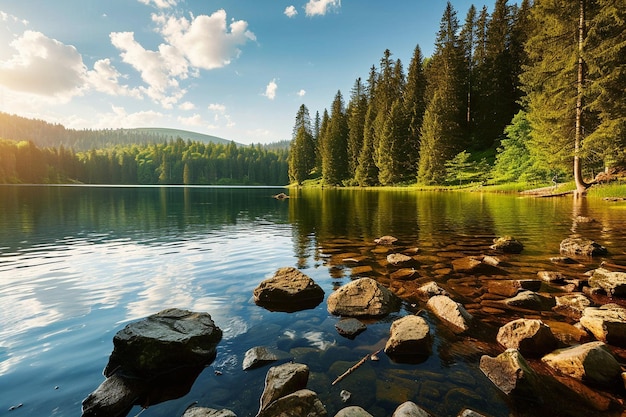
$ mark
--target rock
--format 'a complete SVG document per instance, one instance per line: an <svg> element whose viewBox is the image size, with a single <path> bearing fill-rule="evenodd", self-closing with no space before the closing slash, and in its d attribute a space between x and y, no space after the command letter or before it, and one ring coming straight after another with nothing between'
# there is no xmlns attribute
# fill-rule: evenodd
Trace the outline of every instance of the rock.
<svg viewBox="0 0 626 417"><path fill-rule="evenodd" d="M554 263L555 264L564 264L568 265L577 264L577 261L576 261L569 257L565 256L560 256L558 257L551 257L549 258L550 262Z"/></svg>
<svg viewBox="0 0 626 417"><path fill-rule="evenodd" d="M392 280L408 280L414 278L418 274L416 270L412 268L403 268L393 272L389 275Z"/></svg>
<svg viewBox="0 0 626 417"><path fill-rule="evenodd" d="M353 318L346 318L338 321L335 325L335 327L339 334L345 337L349 338L353 338L362 332L366 330L367 326L363 323L357 319Z"/></svg>
<svg viewBox="0 0 626 417"><path fill-rule="evenodd" d="M195 406L187 409L182 417L237 417L235 413L230 410L225 409L219 410L210 408L200 407L195 407Z"/></svg>
<svg viewBox="0 0 626 417"><path fill-rule="evenodd" d="M464 408L458 415L457 417L489 417L486 415L478 412L474 410L468 408Z"/></svg>
<svg viewBox="0 0 626 417"><path fill-rule="evenodd" d="M140 382L134 379L128 379L118 375L113 375L105 380L96 390L88 395L82 402L82 416L117 416L127 412L143 393L143 389Z"/></svg>
<svg viewBox="0 0 626 417"><path fill-rule="evenodd" d="M608 250L604 247L591 240L580 238L565 238L560 244L560 252L562 255L575 256L603 256L608 254Z"/></svg>
<svg viewBox="0 0 626 417"><path fill-rule="evenodd" d="M608 304L598 308L592 307L588 307L584 309L583 314L580 320L581 325L595 336L600 341L613 345L621 347L626 347L626 309L615 304Z"/></svg>
<svg viewBox="0 0 626 417"><path fill-rule="evenodd" d="M617 383L621 381L621 367L615 358L601 341L596 341L563 349L559 349L543 357L541 360L561 373L583 381L589 383L606 386Z"/></svg>
<svg viewBox="0 0 626 417"><path fill-rule="evenodd" d="M565 277L562 273L555 271L539 271L537 274L540 279L545 282L552 283L561 283L564 281Z"/></svg>
<svg viewBox="0 0 626 417"><path fill-rule="evenodd" d="M390 336L387 342L384 350L387 355L394 359L399 359L402 361L407 359L424 358L430 355L432 340L428 323L421 317L414 315L409 315L394 321L391 326L390 331Z"/></svg>
<svg viewBox="0 0 626 417"><path fill-rule="evenodd" d="M295 268L291 267L285 267L278 270L272 277L261 282L253 291L254 299L256 304L273 311L291 312L313 308L320 304L324 298L324 290L310 278Z"/></svg>
<svg viewBox="0 0 626 417"><path fill-rule="evenodd" d="M261 346L254 347L245 352L244 358L242 364L243 370L254 369L275 361L290 359L291 357L288 353L273 349Z"/></svg>
<svg viewBox="0 0 626 417"><path fill-rule="evenodd" d="M455 272L464 273L470 273L479 272L480 267L483 266L482 260L480 258L473 256L469 256L467 257L459 258L452 261L452 265Z"/></svg>
<svg viewBox="0 0 626 417"><path fill-rule="evenodd" d="M307 389L302 389L286 396L280 398L272 402L265 408L258 413L256 417L300 417L304 416L311 417L322 417L327 416L326 410L315 392Z"/></svg>
<svg viewBox="0 0 626 417"><path fill-rule="evenodd" d="M361 278L343 285L330 295L327 300L328 310L331 314L350 317L369 316L383 316L399 309L400 303L399 299L385 287L376 281L370 278Z"/></svg>
<svg viewBox="0 0 626 417"><path fill-rule="evenodd" d="M108 377L118 370L140 378L151 378L159 374L166 373L177 368L195 366L205 366L211 363L216 355L216 347L222 336L222 332L214 323L209 314L205 313L196 313L185 310L175 309L168 309L136 322L130 323L117 333L113 339L114 348L103 374Z"/></svg>
<svg viewBox="0 0 626 417"><path fill-rule="evenodd" d="M388 262L393 265L396 265L409 262L413 260L412 258L406 255L399 253L395 253L387 255L387 262Z"/></svg>
<svg viewBox="0 0 626 417"><path fill-rule="evenodd" d="M411 401L407 401L398 406L391 417L431 417L432 415Z"/></svg>
<svg viewBox="0 0 626 417"><path fill-rule="evenodd" d="M507 349L506 351L494 358L487 355L483 355L480 360L480 369L503 393L522 397L535 398L541 389L540 379L536 373L527 363L521 354L516 349Z"/></svg>
<svg viewBox="0 0 626 417"><path fill-rule="evenodd" d="M309 367L303 364L293 363L287 363L282 365L270 368L265 379L265 385L260 402L260 409L259 413L275 400L306 388L309 376Z"/></svg>
<svg viewBox="0 0 626 417"><path fill-rule="evenodd" d="M286 194L281 192L281 193L274 195L273 194L273 198L280 200L289 199L290 197L290 196Z"/></svg>
<svg viewBox="0 0 626 417"><path fill-rule="evenodd" d="M430 298L427 303L427 306L435 315L452 329L456 333L462 333L468 330L472 319L472 315L466 311L464 307L447 296L440 295Z"/></svg>
<svg viewBox="0 0 626 417"><path fill-rule="evenodd" d="M373 417L373 416L362 408L358 406L349 406L351 407L346 407L340 410L335 415L335 417Z"/></svg>
<svg viewBox="0 0 626 417"><path fill-rule="evenodd" d="M449 294L434 281L431 281L419 287L416 291L417 295L425 299L428 299L434 296L438 295L442 295L449 296Z"/></svg>
<svg viewBox="0 0 626 417"><path fill-rule="evenodd" d="M494 239L494 243L491 247L491 249L501 252L508 253L521 253L523 249L523 244L514 238L510 236L505 236L498 238Z"/></svg>
<svg viewBox="0 0 626 417"><path fill-rule="evenodd" d="M532 310L540 310L549 309L553 307L555 303L552 297L543 297L536 293L531 291L522 291L515 296L501 301L505 304L509 306L522 308Z"/></svg>
<svg viewBox="0 0 626 417"><path fill-rule="evenodd" d="M504 347L510 349L516 349L523 355L536 356L540 356L553 350L557 345L557 340L549 327L539 320L521 319L517 319L506 324L499 329L497 336L498 343Z"/></svg>
<svg viewBox="0 0 626 417"><path fill-rule="evenodd" d="M622 297L626 296L626 272L614 272L604 268L599 268L594 270L593 274L589 279L589 284L592 289L605 291L607 295L611 296Z"/></svg>
<svg viewBox="0 0 626 417"><path fill-rule="evenodd" d="M574 220L578 223L591 223L596 222L596 220L590 217L578 215Z"/></svg>
<svg viewBox="0 0 626 417"><path fill-rule="evenodd" d="M381 245L388 246L394 244L398 239L392 236L390 236L386 235L376 239L374 241L376 244Z"/></svg>
<svg viewBox="0 0 626 417"><path fill-rule="evenodd" d="M349 391L345 390L341 390L340 395L341 401L344 403L348 402L350 399L352 395Z"/></svg>
<svg viewBox="0 0 626 417"><path fill-rule="evenodd" d="M591 302L583 293L572 293L555 297L556 306L552 310L565 316L578 320L580 319L585 308L591 306Z"/></svg>
<svg viewBox="0 0 626 417"><path fill-rule="evenodd" d="M511 297L523 290L538 291L541 286L541 281L533 279L515 280L510 280L506 279L504 280L491 280L487 281L487 289L489 293L499 295L506 297Z"/></svg>

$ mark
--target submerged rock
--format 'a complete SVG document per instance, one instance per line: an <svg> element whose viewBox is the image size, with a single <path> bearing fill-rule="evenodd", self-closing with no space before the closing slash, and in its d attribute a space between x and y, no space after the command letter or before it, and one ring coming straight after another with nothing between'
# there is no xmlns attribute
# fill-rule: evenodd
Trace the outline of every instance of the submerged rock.
<svg viewBox="0 0 626 417"><path fill-rule="evenodd" d="M580 238L565 238L560 244L560 252L562 255L577 256L586 256L590 257L597 256L603 256L608 254L608 250L604 247L591 240Z"/></svg>
<svg viewBox="0 0 626 417"><path fill-rule="evenodd" d="M517 319L506 324L499 329L497 336L498 343L506 348L517 349L521 354L525 355L540 356L553 350L557 345L557 340L549 327L539 320L521 319Z"/></svg>
<svg viewBox="0 0 626 417"><path fill-rule="evenodd" d="M432 415L411 401L407 401L398 406L391 417L431 417Z"/></svg>
<svg viewBox="0 0 626 417"><path fill-rule="evenodd" d="M615 358L608 350L603 342L597 341L571 347L557 350L543 357L542 361L563 374L567 375L580 380L594 384L608 386L615 384L621 381L621 367Z"/></svg>
<svg viewBox="0 0 626 417"><path fill-rule="evenodd" d="M374 240L375 244L387 246L394 244L398 239L392 236L386 235L381 237Z"/></svg>
<svg viewBox="0 0 626 417"><path fill-rule="evenodd" d="M291 357L288 353L262 346L254 347L245 352L245 353L242 365L243 370L254 369L275 361L290 359Z"/></svg>
<svg viewBox="0 0 626 417"><path fill-rule="evenodd" d="M346 318L338 321L335 325L335 327L339 334L345 337L350 338L354 338L359 334L367 329L367 326L359 320L354 318Z"/></svg>
<svg viewBox="0 0 626 417"><path fill-rule="evenodd" d="M456 302L449 297L444 295L439 295L430 298L427 303L427 307L441 320L456 333L462 333L466 331L470 328L470 324L473 317L461 304Z"/></svg>
<svg viewBox="0 0 626 417"><path fill-rule="evenodd" d="M260 402L260 411L266 408L274 401L280 398L288 395L305 388L307 384L309 376L309 367L303 364L293 363L287 363L282 365L270 368L265 379L265 385Z"/></svg>
<svg viewBox="0 0 626 417"><path fill-rule="evenodd" d="M195 406L187 409L182 417L237 417L233 411L225 409L219 410L210 408L200 407L195 407Z"/></svg>
<svg viewBox="0 0 626 417"><path fill-rule="evenodd" d="M491 247L491 249L501 252L508 253L512 253L516 254L522 252L524 247L522 243L510 236L505 236L494 239L494 243Z"/></svg>
<svg viewBox="0 0 626 417"><path fill-rule="evenodd" d="M329 296L327 302L328 306L328 310L331 314L350 317L369 316L383 316L399 309L400 303L399 299L385 287L381 284L374 280L369 278L362 278L346 284L339 288Z"/></svg>
<svg viewBox="0 0 626 417"><path fill-rule="evenodd" d="M421 317L414 315L410 315L394 321L391 326L390 331L390 336L387 342L384 350L387 355L393 358L402 361L426 358L431 352L431 344L432 342L428 323Z"/></svg>
<svg viewBox="0 0 626 417"><path fill-rule="evenodd" d="M272 277L261 282L255 289L253 293L255 303L271 311L293 312L316 307L323 301L324 295L323 289L309 277L293 267L285 267L278 270Z"/></svg>

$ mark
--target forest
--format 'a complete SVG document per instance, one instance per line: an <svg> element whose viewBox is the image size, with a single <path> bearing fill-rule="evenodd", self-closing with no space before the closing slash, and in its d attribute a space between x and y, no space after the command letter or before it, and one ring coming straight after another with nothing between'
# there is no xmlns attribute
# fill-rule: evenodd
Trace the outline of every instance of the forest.
<svg viewBox="0 0 626 417"><path fill-rule="evenodd" d="M402 62L386 49L378 65L371 66L366 80L356 78L346 103L340 89L329 108L312 116L304 103L297 111L289 157L289 179L297 185L312 179L327 185L354 185L363 186L413 184L433 185L437 184L525 182L534 183L548 182L555 176L563 180L575 179L579 192L589 185L582 178L593 178L598 172L625 165L626 159L626 0L526 0L510 5L504 0L496 0L492 12L471 6L462 23L449 1L442 16L433 55L425 58L417 44L406 72Z"/></svg>

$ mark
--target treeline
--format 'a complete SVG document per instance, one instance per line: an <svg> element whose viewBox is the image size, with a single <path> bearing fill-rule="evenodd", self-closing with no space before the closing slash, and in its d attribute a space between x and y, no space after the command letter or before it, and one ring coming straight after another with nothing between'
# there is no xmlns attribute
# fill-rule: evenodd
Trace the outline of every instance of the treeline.
<svg viewBox="0 0 626 417"><path fill-rule="evenodd" d="M308 178L320 178L327 185L385 185L405 183L437 184L470 181L543 181L557 174L562 178L572 175L574 163L583 162L587 176L606 167L624 164L626 155L626 0L538 0L509 5L506 0L497 0L492 12L471 6L462 25L449 1L442 17L433 55L425 59L418 44L406 71L403 63L386 50L377 67L372 65L366 82L359 78L355 81L346 106L341 90L337 92L329 111L317 112L312 121L308 108L302 104L296 115L289 161L289 177L292 182L301 183Z"/></svg>
<svg viewBox="0 0 626 417"><path fill-rule="evenodd" d="M269 151L261 145L239 146L232 142L228 144L203 143L177 139L165 143L123 146L77 153L63 146L56 148L41 148L29 141L0 140L0 183L61 183L76 182L90 184L202 184L233 185L237 184L264 185L285 185L288 181L288 152L284 150Z"/></svg>
<svg viewBox="0 0 626 417"><path fill-rule="evenodd" d="M43 148L63 146L78 152L94 149L103 149L121 145L144 145L169 142L178 138L181 131L166 129L85 129L81 130L69 129L60 124L53 124L42 120L30 119L15 115L0 112L0 138L21 141L31 141L39 147ZM189 137L189 139L201 141L228 144L227 140L207 135L196 134L192 132L186 132L190 135L206 137L207 141Z"/></svg>

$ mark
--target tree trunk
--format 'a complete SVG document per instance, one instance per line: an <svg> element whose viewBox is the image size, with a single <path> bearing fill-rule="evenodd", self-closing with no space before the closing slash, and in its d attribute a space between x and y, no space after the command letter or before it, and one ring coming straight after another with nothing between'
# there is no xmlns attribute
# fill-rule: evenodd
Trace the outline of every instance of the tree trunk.
<svg viewBox="0 0 626 417"><path fill-rule="evenodd" d="M579 0L580 13L579 26L578 51L578 65L577 88L576 114L575 131L575 139L574 160L573 169L577 195L585 195L586 191L589 186L584 180L582 176L582 168L580 158L580 151L583 132L582 118L583 116L583 97L585 76L584 69L583 44L586 34L585 14L586 6L586 0Z"/></svg>

